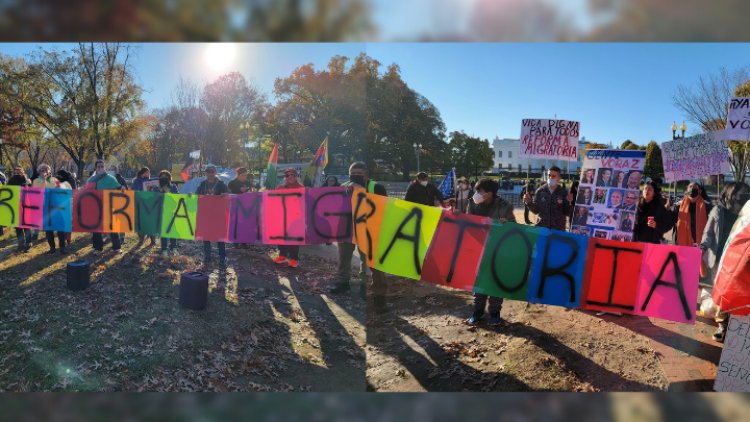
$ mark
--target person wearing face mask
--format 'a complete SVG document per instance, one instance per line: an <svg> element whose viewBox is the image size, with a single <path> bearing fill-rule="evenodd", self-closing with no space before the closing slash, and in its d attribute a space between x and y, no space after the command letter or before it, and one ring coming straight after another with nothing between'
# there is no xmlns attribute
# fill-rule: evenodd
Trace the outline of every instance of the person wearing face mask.
<svg viewBox="0 0 750 422"><path fill-rule="evenodd" d="M86 181L86 189L107 190L122 190L121 184L112 176L107 173L105 169L105 161L99 158L95 163L95 167L94 174ZM101 253L104 249L103 233L92 233L92 241L95 255ZM119 233L110 233L110 239L112 243L112 250L117 254L121 253L121 238Z"/></svg>
<svg viewBox="0 0 750 422"><path fill-rule="evenodd" d="M415 181L408 187L404 200L430 206L440 206L440 201L442 200L441 195L436 186L428 181L428 175L424 172L419 172Z"/></svg>
<svg viewBox="0 0 750 422"><path fill-rule="evenodd" d="M539 187L532 198L530 193L526 192L523 201L533 213L537 214L537 221L536 226L565 231L567 218L566 217L571 215L573 196L568 190L560 186L561 170L556 166L552 166L548 171L548 176L547 183Z"/></svg>
<svg viewBox="0 0 750 422"><path fill-rule="evenodd" d="M215 166L209 165L206 169L206 179L201 182L196 190L196 194L201 195L223 195L229 193L228 189L225 183L217 177L217 170ZM208 266L212 263L211 252L211 242L207 241L203 241L204 257L204 266ZM219 264L222 268L226 266L226 250L224 242L217 242L217 246L219 257Z"/></svg>
<svg viewBox="0 0 750 422"><path fill-rule="evenodd" d="M177 194L178 192L177 186L172 181L172 177L170 172L166 170L161 170L158 175L159 181L159 186L156 192ZM170 253L173 255L177 255L177 240L173 238L170 239L162 237L161 240L161 245L160 254L164 256Z"/></svg>
<svg viewBox="0 0 750 422"><path fill-rule="evenodd" d="M466 213L468 209L470 199L474 193L473 189L471 189L468 180L464 177L458 178L458 188L455 194L454 201L455 201L453 209L454 213Z"/></svg>
<svg viewBox="0 0 750 422"><path fill-rule="evenodd" d="M329 291L334 294L349 292L351 288L350 283L352 267L352 257L357 245L350 242L337 242L339 256L338 261L337 282ZM365 162L353 162L349 168L349 181L341 184L343 186L364 188L367 193L383 196L387 196L385 187L369 178L369 172ZM385 295L386 291L385 276L383 272L375 269L370 269L372 280L371 287L375 312L380 312L386 309ZM360 263L359 276L361 283L360 294L362 298L366 299L367 273L367 260L364 252L359 250Z"/></svg>
<svg viewBox="0 0 750 422"><path fill-rule="evenodd" d="M672 218L673 228L673 244L683 246L696 246L702 240L704 231L711 208L711 204L707 202L701 194L702 186L696 182L692 182L688 184L684 197L682 200L670 206L670 201L667 202L667 208L670 212ZM701 273L705 277L705 268L701 268Z"/></svg>
<svg viewBox="0 0 750 422"><path fill-rule="evenodd" d="M501 197L497 196L499 186L496 181L489 179L482 179L475 185L475 191L469 203L468 214L486 217L496 220L502 223L509 222L516 223L516 219L513 212L513 205ZM489 297L486 295L478 293L474 293L474 310L472 315L466 322L470 325L476 325L481 321L485 313L485 308L489 298L489 317L487 321L488 325L497 325L502 323L500 315L503 299L496 297Z"/></svg>
<svg viewBox="0 0 750 422"><path fill-rule="evenodd" d="M700 245L703 252L703 259L708 267L708 272L713 283L718 271L722 254L730 232L740 211L750 197L750 186L742 182L730 182L725 185L720 195L718 203L710 212ZM723 342L728 322L729 314L720 311L715 320L719 326L713 336L714 341Z"/></svg>
<svg viewBox="0 0 750 422"><path fill-rule="evenodd" d="M51 168L48 164L42 163L37 167L39 177L33 181L32 186L38 188L55 188L72 189L68 183L62 183L55 177L52 174ZM55 241L55 232L51 230L47 230L45 233L47 242L50 248L47 254L53 254L56 252ZM65 232L58 231L57 236L59 244L59 250L62 255L66 253L65 244Z"/></svg>

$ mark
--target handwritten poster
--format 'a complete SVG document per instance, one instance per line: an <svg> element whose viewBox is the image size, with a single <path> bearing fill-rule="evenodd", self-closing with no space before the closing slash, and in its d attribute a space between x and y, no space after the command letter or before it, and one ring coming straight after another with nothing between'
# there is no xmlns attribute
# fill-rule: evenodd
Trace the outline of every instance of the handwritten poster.
<svg viewBox="0 0 750 422"><path fill-rule="evenodd" d="M519 158L560 160L576 162L578 158L578 145L580 129L580 123L575 121L544 119L523 119L522 123Z"/></svg>
<svg viewBox="0 0 750 422"><path fill-rule="evenodd" d="M620 150L587 150L583 161L580 184L573 211L571 232L599 239L610 239L631 242L635 225L637 206L640 194L639 187L642 177L646 151Z"/></svg>
<svg viewBox="0 0 750 422"><path fill-rule="evenodd" d="M731 172L731 158L727 143L722 137L722 132L709 132L687 138L683 138L672 141L662 143L661 147L665 181L669 182L706 177L712 175L723 174Z"/></svg>
<svg viewBox="0 0 750 422"><path fill-rule="evenodd" d="M727 392L750 392L750 315L740 316L732 315L728 323L725 339L714 386L714 391Z"/></svg>
<svg viewBox="0 0 750 422"><path fill-rule="evenodd" d="M723 138L727 140L750 140L750 97L741 97L739 98L732 98L729 105L729 109L726 127Z"/></svg>

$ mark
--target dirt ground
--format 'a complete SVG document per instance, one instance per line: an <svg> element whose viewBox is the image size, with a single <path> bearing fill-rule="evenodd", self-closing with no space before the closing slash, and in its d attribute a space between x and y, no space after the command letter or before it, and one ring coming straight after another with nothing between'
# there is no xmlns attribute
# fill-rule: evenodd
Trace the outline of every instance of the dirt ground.
<svg viewBox="0 0 750 422"><path fill-rule="evenodd" d="M473 299L471 293L389 276L386 312L378 314L368 307L367 334L367 383L370 391L630 391L652 391L667 390L668 381L660 366L657 352L650 347L648 339L628 327L638 316L596 316L595 312L506 300L500 315L507 323L493 328L484 324L472 328L464 322L473 312ZM517 221L523 222L523 210L518 207L515 211Z"/></svg>
<svg viewBox="0 0 750 422"><path fill-rule="evenodd" d="M228 269L210 268L208 307L198 312L179 307L179 274L200 267L200 242L179 242L180 257L159 257L157 247L139 246L135 235L129 235L122 255L114 255L106 244L103 256L92 255L89 235L75 233L69 256L46 255L47 243L37 245L27 254L15 254L15 235L0 237L0 391L364 391L364 302L356 297L331 297L322 293L331 281L330 262L310 255L298 269L278 267L270 261L275 252L272 247L228 248ZM81 258L91 261L91 287L76 293L66 289L65 264Z"/></svg>
<svg viewBox="0 0 750 422"><path fill-rule="evenodd" d="M592 312L506 300L501 315L508 323L494 328L484 325L472 327L463 323L473 309L471 294L413 281L390 279L387 311L381 314L369 313L367 328L367 387L372 391L655 391L667 389L667 381L660 368L656 352L649 347L647 339L617 323L616 318L641 318L632 316L597 316Z"/></svg>

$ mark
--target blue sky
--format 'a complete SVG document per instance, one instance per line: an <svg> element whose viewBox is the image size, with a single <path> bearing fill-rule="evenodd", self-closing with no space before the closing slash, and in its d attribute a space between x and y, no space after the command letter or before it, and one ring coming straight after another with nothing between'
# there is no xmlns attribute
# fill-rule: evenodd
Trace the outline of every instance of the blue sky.
<svg viewBox="0 0 750 422"><path fill-rule="evenodd" d="M363 50L385 65L399 63L404 81L435 104L440 111L449 131L460 130L484 138L505 137L518 138L522 118L556 118L581 121L581 135L590 140L618 145L626 138L643 145L653 138L659 142L671 139L670 127L673 120L679 124L687 118L672 105L672 97L679 84L694 85L700 76L715 72L722 66L732 69L750 65L750 44L637 44L615 43L580 44L543 43L525 44L459 43L235 44L235 60L221 69L213 69L205 57L208 44L137 44L137 57L133 63L137 77L147 91L143 97L152 109L170 104L170 94L181 76L203 85L227 71L237 70L271 98L275 78L287 76L299 65L310 63L321 69L333 55L355 56ZM0 44L0 53L20 57L39 47L35 44ZM688 122L688 135L697 131L696 126ZM45 44L44 48L67 47L71 45Z"/></svg>

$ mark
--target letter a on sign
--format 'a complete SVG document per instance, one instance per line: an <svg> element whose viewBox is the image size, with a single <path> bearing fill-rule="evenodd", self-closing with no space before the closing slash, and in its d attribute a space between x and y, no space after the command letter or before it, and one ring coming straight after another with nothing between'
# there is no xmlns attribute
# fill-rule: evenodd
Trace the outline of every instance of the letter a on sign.
<svg viewBox="0 0 750 422"><path fill-rule="evenodd" d="M695 302L698 292L699 266L694 264L701 261L701 249L693 247L648 244L645 248L638 289L638 299L635 314L653 317L691 324L695 323Z"/></svg>

